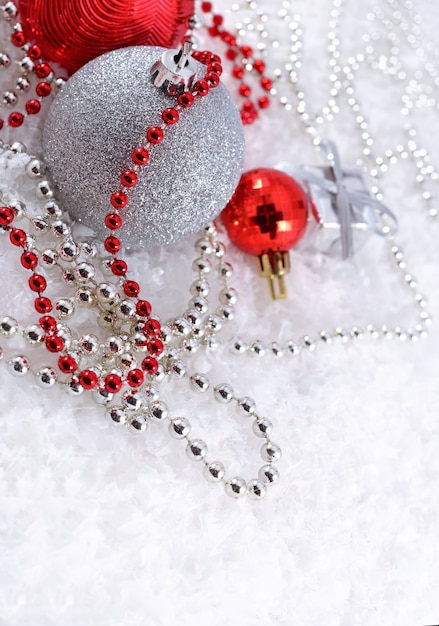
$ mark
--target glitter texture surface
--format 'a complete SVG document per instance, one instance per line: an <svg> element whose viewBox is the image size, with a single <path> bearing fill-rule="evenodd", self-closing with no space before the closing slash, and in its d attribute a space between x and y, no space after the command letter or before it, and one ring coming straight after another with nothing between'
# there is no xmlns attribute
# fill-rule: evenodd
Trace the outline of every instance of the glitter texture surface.
<svg viewBox="0 0 439 626"><path fill-rule="evenodd" d="M73 218L84 223L100 236L104 236L103 218L111 208L109 200L111 194L120 189L120 173L132 166L131 155L133 148L146 144L145 132L148 127L161 124L161 112L176 101L152 85L149 69L165 50L157 47L134 47L108 53L88 63L69 80L52 105L47 118L43 138L45 159L60 201ZM149 164L139 172L139 184L129 192L129 203L123 211L124 223L120 238L127 247L143 248L174 243L200 229L220 213L232 195L241 175L244 146L243 130L237 109L226 88L221 84L204 98L198 98L191 109L180 111L180 122L166 129L163 144L152 148ZM200 78L205 74L205 66L198 64Z"/></svg>

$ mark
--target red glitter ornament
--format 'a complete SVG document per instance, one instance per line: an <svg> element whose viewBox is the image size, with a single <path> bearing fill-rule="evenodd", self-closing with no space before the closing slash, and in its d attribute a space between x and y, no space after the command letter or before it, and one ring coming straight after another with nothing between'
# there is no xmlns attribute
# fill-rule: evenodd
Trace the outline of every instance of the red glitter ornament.
<svg viewBox="0 0 439 626"><path fill-rule="evenodd" d="M27 38L38 45L32 47L36 59L41 49L44 58L58 62L70 72L74 72L90 60L111 50L134 45L154 45L171 48L177 45L185 33L187 21L194 13L194 0L92 0L20 0L20 10L24 33L15 34L16 41L15 45L23 45Z"/></svg>
<svg viewBox="0 0 439 626"><path fill-rule="evenodd" d="M259 256L261 274L271 280L272 294L274 298L280 298L286 295L283 281L279 281L279 293L274 292L274 277L281 278L288 272L289 266L287 252L302 236L306 227L308 215L307 198L301 186L285 173L271 169L256 169L243 175L232 198L222 213L222 220L232 242L245 252Z"/></svg>

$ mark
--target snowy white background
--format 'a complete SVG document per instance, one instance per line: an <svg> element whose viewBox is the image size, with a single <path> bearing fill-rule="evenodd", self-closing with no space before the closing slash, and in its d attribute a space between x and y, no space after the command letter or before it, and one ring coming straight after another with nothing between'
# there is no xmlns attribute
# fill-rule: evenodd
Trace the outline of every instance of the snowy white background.
<svg viewBox="0 0 439 626"><path fill-rule="evenodd" d="M434 325L429 339L416 343L366 340L343 345L319 346L315 353L279 361L231 356L226 349L217 356L197 356L196 367L209 372L212 382L230 381L240 395L254 395L261 410L275 421L275 440L282 444L281 481L263 502L231 501L218 486L206 484L197 465L187 461L183 446L158 427L139 439L112 427L88 397L75 401L57 389L47 392L37 389L31 379L13 379L2 364L0 378L0 626L182 626L197 624L241 626L299 625L304 626L406 626L439 624L439 509L438 330ZM296 338L335 326L414 323L408 298L388 261L388 251L381 241L372 241L348 264L302 251L293 251L288 302L270 302L265 282L257 277L252 260L230 247L229 256L236 269L235 282L241 294L237 319L225 334L267 340ZM437 231L421 205L412 170L404 165L382 183L387 201L401 220L398 240L407 255L408 267L429 299L432 315L438 318ZM182 382L170 397L173 413L186 415L217 456L248 477L260 464L256 448L235 417L197 397ZM319 162L296 119L273 107L258 124L246 129L247 167L276 165L280 160ZM142 277L155 308L164 319L185 309L191 277L192 241L150 255L150 275ZM314 0L292 7L303 12L306 79L313 105L322 105L327 97L325 40L330 4L327 0ZM370 127L383 149L398 142L401 133L397 111L391 109L391 83L365 70L360 83L371 112ZM16 298L17 264L9 246L0 241L2 291L0 315L22 316L28 294ZM370 1L347 2L341 49L358 49ZM341 119L331 131L347 163L358 159L358 144L352 140L352 120ZM427 113L421 120L423 136L437 163L438 118ZM419 0L428 36L437 43L438 7L430 0ZM223 12L228 4L221 0L216 7Z"/></svg>

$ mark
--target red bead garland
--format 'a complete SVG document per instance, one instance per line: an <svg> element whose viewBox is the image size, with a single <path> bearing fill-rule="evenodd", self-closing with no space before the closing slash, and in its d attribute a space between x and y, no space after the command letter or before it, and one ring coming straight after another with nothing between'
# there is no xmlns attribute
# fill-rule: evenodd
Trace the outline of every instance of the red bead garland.
<svg viewBox="0 0 439 626"><path fill-rule="evenodd" d="M227 59L235 63L232 69L232 76L240 82L238 89L239 97L246 98L240 109L241 118L243 125L251 124L259 117L259 111L267 108L270 104L269 96L263 96L259 97L253 102L250 98L252 91L251 86L244 82L245 68L249 66L261 77L259 81L260 88L266 92L270 92L273 86L270 78L264 75L266 68L265 62L261 59L255 58L253 49L248 45L239 46L236 37L223 27L224 19L222 15L213 13L213 5L209 2L202 2L201 7L202 12L210 15L212 23L207 29L210 36L221 40L227 47L225 55Z"/></svg>
<svg viewBox="0 0 439 626"><path fill-rule="evenodd" d="M98 386L110 393L117 393L126 384L133 388L143 385L145 375L152 376L157 373L159 366L157 359L164 351L164 345L161 339L161 327L159 321L151 317L151 305L147 300L139 299L140 287L136 281L124 280L129 267L125 260L116 256L121 251L121 243L114 233L124 224L120 213L129 202L129 190L135 187L138 181L138 170L149 162L149 150L163 141L165 136L164 129L178 123L181 110L192 107L197 97L205 97L211 88L215 88L219 83L219 77L222 70L219 57L207 52L197 54L207 66L205 77L195 83L191 91L180 94L175 105L166 108L161 115L163 126L152 126L146 130L147 145L136 147L131 154L134 168L124 170L120 176L121 189L114 191L109 198L111 210L104 218L104 222L109 231L104 243L105 250L113 256L108 265L112 273L123 280L122 287L126 296L137 299L136 306L136 316L144 322L145 346L149 354L142 360L141 368L135 368L122 377L114 373L107 374L103 380L91 368L80 371L76 378L78 384L85 389L92 389ZM76 356L67 352L68 346L57 332L58 327L56 319L49 314L55 307L49 297L42 295L47 290L47 280L40 274L34 272L38 265L38 257L35 252L27 249L28 236L24 230L13 227L15 213L12 207L0 207L0 225L8 230L11 243L15 246L23 249L20 259L21 265L32 273L28 281L30 290L37 294L33 305L40 316L39 324L45 333L44 344L48 352L60 355L57 362L61 372L68 375L74 374L79 366ZM50 65L40 62L35 66L35 71L40 78L46 78L51 72ZM41 81L35 89L40 97L46 97L52 91L49 82ZM27 114L37 114L41 108L39 100L31 99L26 104ZM22 114L14 112L12 122L17 125L21 124L24 118ZM32 58L39 61L40 48L31 46Z"/></svg>

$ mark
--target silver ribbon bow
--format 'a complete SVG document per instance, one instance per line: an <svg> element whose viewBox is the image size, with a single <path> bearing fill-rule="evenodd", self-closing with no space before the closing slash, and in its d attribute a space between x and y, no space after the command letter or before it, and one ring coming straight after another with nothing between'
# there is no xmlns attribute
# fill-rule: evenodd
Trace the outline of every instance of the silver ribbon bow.
<svg viewBox="0 0 439 626"><path fill-rule="evenodd" d="M348 189L344 183L344 175L338 150L334 142L329 140L321 141L321 149L329 163L332 174L332 179L325 178L303 167L288 166L283 169L292 175L319 187L334 196L334 200L340 225L342 254L343 260L354 254L352 226L356 218L368 216L367 222L374 233L384 237L390 237L396 233L398 224L395 214L379 201L371 196L367 190Z"/></svg>

